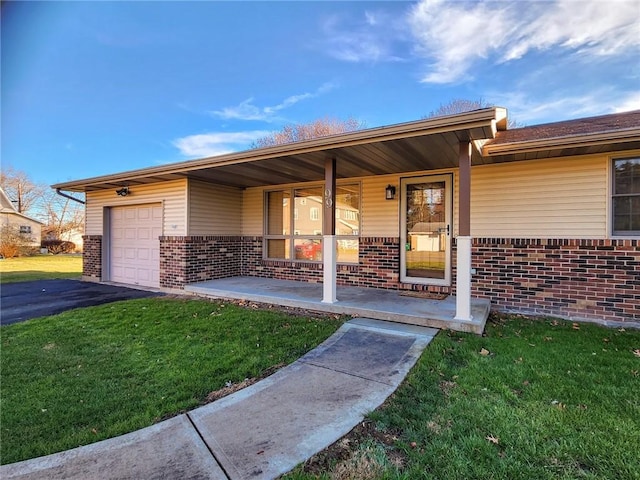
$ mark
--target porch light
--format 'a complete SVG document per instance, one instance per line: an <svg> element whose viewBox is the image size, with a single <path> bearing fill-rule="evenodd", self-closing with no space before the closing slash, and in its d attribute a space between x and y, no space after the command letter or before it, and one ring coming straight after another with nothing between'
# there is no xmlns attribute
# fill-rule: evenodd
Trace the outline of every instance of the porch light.
<svg viewBox="0 0 640 480"><path fill-rule="evenodd" d="M119 196L126 196L129 194L129 190L128 187L125 186L115 191L115 193Z"/></svg>
<svg viewBox="0 0 640 480"><path fill-rule="evenodd" d="M385 199L387 200L391 200L395 199L396 189L396 187L389 184L386 188L385 191Z"/></svg>

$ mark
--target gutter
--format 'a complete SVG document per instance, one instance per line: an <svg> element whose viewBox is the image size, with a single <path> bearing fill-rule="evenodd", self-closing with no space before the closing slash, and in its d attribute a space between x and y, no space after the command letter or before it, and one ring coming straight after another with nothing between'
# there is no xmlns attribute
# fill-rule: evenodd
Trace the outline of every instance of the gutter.
<svg viewBox="0 0 640 480"><path fill-rule="evenodd" d="M493 145L489 140L482 148L482 155L486 157L503 154L515 154L543 150L550 150L556 148L574 148L598 145L605 145L611 143L622 143L640 141L640 128L634 128L591 134L569 135L567 136L511 142Z"/></svg>
<svg viewBox="0 0 640 480"><path fill-rule="evenodd" d="M65 193L61 191L61 188L56 188L56 193L61 196L79 203L84 205L87 203L86 202L70 195Z"/></svg>

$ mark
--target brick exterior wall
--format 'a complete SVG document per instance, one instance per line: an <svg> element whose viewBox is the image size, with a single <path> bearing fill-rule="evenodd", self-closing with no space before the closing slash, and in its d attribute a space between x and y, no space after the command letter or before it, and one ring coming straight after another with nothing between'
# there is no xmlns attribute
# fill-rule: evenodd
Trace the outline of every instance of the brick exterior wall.
<svg viewBox="0 0 640 480"><path fill-rule="evenodd" d="M492 306L498 310L565 317L563 318L615 321L640 321L640 240L524 239L500 239L480 238L473 241L472 252L472 263L477 272L473 277L472 292L474 296L491 298Z"/></svg>
<svg viewBox="0 0 640 480"><path fill-rule="evenodd" d="M472 295L490 299L495 310L554 316L575 319L640 322L640 240L512 239L481 239L473 239L472 264L476 271L472 278ZM160 283L163 288L182 288L189 283L239 275L316 282L322 282L322 263L263 260L263 238L256 236L222 236L194 237L160 237ZM338 284L363 287L406 290L423 290L455 294L456 246L454 241L452 247L452 287L404 284L399 281L400 242L398 237L362 237L360 241L359 265L338 265ZM95 237L86 237L88 256L94 247ZM95 265L94 261L86 258L86 265Z"/></svg>
<svg viewBox="0 0 640 480"><path fill-rule="evenodd" d="M84 245L83 250L83 277L89 280L98 281L102 280L102 235L84 235L83 238Z"/></svg>
<svg viewBox="0 0 640 480"><path fill-rule="evenodd" d="M359 264L339 264L337 268L337 284L344 285L373 288L412 290L425 290L446 293L451 293L451 287L445 287L409 284L399 283L399 253L400 243L398 237L360 237ZM323 267L321 263L313 262L299 262L279 260L263 260L262 237L243 237L243 252L242 275L319 283L323 280Z"/></svg>
<svg viewBox="0 0 640 480"><path fill-rule="evenodd" d="M160 240L160 286L166 288L183 288L186 284L215 279L241 275L241 266L243 241L241 236L162 236Z"/></svg>

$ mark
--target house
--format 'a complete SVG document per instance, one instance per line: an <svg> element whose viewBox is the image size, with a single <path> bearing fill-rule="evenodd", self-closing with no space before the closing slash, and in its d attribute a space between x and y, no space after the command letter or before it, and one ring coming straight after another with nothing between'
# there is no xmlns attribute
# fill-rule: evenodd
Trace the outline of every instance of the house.
<svg viewBox="0 0 640 480"><path fill-rule="evenodd" d="M206 280L242 276L322 282L322 302L333 305L342 286L437 292L455 295L455 320L471 319L471 298L486 298L498 310L640 326L640 110L507 130L506 109L495 107L300 142L62 183L52 187L86 194L84 279L175 289Z"/></svg>
<svg viewBox="0 0 640 480"><path fill-rule="evenodd" d="M41 231L44 224L19 212L3 190L0 188L0 227L5 235L8 228L11 232L19 235L23 246L39 248L41 243Z"/></svg>
<svg viewBox="0 0 640 480"><path fill-rule="evenodd" d="M82 228L75 228L68 230L61 234L58 233L58 229L54 227L45 228L45 227L42 232L42 240L59 240L69 242L71 242L75 245L74 252L81 253L83 248L83 239L84 233Z"/></svg>

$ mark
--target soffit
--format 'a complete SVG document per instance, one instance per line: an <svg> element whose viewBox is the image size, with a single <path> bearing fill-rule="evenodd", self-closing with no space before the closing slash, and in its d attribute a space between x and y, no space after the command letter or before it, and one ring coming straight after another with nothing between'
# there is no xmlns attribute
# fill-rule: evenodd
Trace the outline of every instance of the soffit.
<svg viewBox="0 0 640 480"><path fill-rule="evenodd" d="M324 176L324 164L327 158L336 158L336 174L338 178L345 178L406 172L458 166L458 146L460 141L475 141L493 138L498 127L503 127L507 112L501 108L491 108L456 115L326 137L309 141L196 160L58 184L51 187L71 191L92 191L138 185L185 178L198 179L217 184L243 188L279 184L322 180ZM472 161L481 163L480 153L474 149Z"/></svg>

